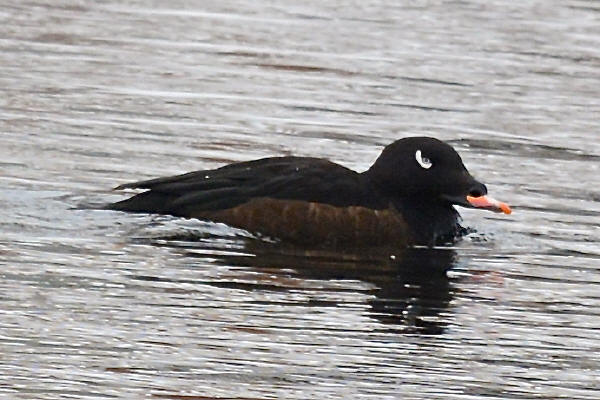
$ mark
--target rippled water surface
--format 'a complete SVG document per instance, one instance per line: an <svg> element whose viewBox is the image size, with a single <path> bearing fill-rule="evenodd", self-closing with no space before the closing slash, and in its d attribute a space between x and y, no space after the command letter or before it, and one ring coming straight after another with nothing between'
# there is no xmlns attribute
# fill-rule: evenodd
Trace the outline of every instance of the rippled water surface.
<svg viewBox="0 0 600 400"><path fill-rule="evenodd" d="M208 399L600 399L600 126L600 5L594 1L249 1L7 1L0 8L0 397L10 399L109 398ZM120 183L268 156L293 154L325 157L361 171L369 167L384 145L406 135L429 135L448 141L460 152L471 172L487 184L491 194L515 206L511 216L462 209L465 224L478 230L451 248L356 252L313 251L258 240L224 225L175 218L92 210L82 207L123 198L110 189Z"/></svg>

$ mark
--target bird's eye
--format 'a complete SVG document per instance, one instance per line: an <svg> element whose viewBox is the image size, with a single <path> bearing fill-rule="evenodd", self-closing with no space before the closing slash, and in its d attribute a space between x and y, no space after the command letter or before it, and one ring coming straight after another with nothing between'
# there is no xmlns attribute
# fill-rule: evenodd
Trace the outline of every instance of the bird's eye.
<svg viewBox="0 0 600 400"><path fill-rule="evenodd" d="M421 150L417 150L415 154L415 156L416 160L421 167L425 169L429 169L432 165L432 163L430 159L422 155Z"/></svg>

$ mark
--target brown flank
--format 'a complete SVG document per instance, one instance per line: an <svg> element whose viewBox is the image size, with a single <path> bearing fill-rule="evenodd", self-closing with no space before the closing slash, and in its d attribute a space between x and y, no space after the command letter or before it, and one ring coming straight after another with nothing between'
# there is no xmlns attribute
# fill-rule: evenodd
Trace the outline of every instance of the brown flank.
<svg viewBox="0 0 600 400"><path fill-rule="evenodd" d="M408 226L400 214L392 207L380 211L358 206L338 207L327 204L294 200L281 200L269 198L258 198L238 206L224 210L204 211L196 211L191 213L190 217L224 223L256 233L285 240L289 239L306 244L335 245L345 244L370 246L377 245L393 245L404 246L410 244Z"/></svg>

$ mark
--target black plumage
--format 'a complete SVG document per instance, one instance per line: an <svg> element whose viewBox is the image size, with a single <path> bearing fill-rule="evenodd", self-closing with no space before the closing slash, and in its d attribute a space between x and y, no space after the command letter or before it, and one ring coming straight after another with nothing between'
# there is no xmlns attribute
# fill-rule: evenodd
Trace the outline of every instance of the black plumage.
<svg viewBox="0 0 600 400"><path fill-rule="evenodd" d="M107 208L121 211L154 213L224 222L237 227L290 241L321 244L359 243L364 245L388 243L401 245L414 244L434 244L454 239L460 234L459 215L452 205L472 206L466 196L482 197L487 193L486 187L474 179L465 168L460 157L452 147L436 139L425 137L412 137L399 140L387 146L369 170L359 173L324 159L305 157L276 157L231 164L213 170L204 170L121 185L117 189L146 189L146 191L125 200L110 204Z"/></svg>

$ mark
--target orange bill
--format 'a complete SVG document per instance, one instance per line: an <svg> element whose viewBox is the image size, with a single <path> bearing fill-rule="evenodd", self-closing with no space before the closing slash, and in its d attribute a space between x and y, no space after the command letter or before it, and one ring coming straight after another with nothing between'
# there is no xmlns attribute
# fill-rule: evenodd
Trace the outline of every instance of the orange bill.
<svg viewBox="0 0 600 400"><path fill-rule="evenodd" d="M507 204L494 199L488 196L481 196L477 197L469 196L465 196L470 205L476 208L482 208L497 212L502 212L506 214L511 214L512 210Z"/></svg>

